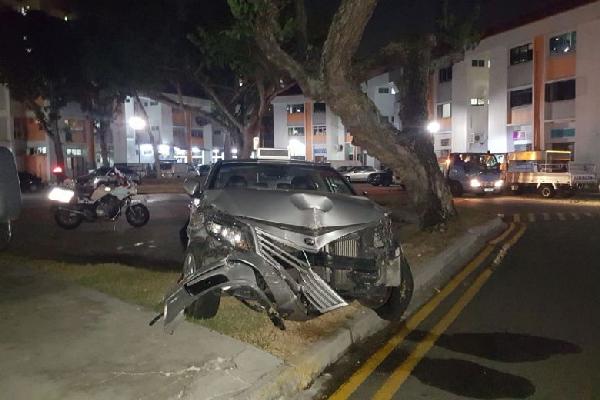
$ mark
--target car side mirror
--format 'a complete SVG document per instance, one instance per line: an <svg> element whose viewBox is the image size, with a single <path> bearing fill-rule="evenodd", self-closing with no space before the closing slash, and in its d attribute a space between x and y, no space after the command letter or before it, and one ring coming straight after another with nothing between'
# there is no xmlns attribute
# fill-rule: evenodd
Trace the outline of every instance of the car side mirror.
<svg viewBox="0 0 600 400"><path fill-rule="evenodd" d="M191 197L199 197L201 194L201 183L198 176L191 176L193 177L189 177L184 181L183 186L186 193Z"/></svg>

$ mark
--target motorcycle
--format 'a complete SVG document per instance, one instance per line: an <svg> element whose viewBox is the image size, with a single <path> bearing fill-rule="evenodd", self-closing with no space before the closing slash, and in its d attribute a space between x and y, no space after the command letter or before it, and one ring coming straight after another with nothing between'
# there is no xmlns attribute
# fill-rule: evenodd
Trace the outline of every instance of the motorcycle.
<svg viewBox="0 0 600 400"><path fill-rule="evenodd" d="M124 212L127 222L134 227L142 227L147 223L150 217L149 211L145 203L145 199L137 197L137 186L130 181L126 185L113 187L102 184L97 187L89 197L82 195L80 191L76 190L73 183L69 182L63 187L56 187L51 190L48 196L50 200L58 203L54 211L54 217L57 224L65 229L75 229L83 222L94 222L100 219L111 221L116 221Z"/></svg>

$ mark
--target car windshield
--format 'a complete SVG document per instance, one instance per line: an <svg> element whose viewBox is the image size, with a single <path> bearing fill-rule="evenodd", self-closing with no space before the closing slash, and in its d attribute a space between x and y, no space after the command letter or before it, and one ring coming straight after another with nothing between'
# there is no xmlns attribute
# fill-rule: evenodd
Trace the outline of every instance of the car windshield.
<svg viewBox="0 0 600 400"><path fill-rule="evenodd" d="M499 171L499 167L500 165L496 157L492 154L484 154L480 155L469 155L465 157L465 162L464 164L465 172L470 173L475 173L489 171Z"/></svg>
<svg viewBox="0 0 600 400"><path fill-rule="evenodd" d="M246 189L244 188L263 190L287 190L310 191L333 193L354 194L353 190L342 176L332 168L327 166L317 166L289 164L243 163L233 163L231 164L223 164L212 178L208 188L213 189Z"/></svg>

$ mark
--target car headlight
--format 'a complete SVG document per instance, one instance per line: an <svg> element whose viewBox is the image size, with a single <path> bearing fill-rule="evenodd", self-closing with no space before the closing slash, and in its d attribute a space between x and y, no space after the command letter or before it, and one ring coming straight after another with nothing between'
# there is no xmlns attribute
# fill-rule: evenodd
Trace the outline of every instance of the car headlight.
<svg viewBox="0 0 600 400"><path fill-rule="evenodd" d="M54 187L50 192L48 195L48 199L52 201L57 201L61 203L69 203L72 199L73 198L75 193L73 190L65 189L64 189L60 187Z"/></svg>
<svg viewBox="0 0 600 400"><path fill-rule="evenodd" d="M499 180L495 181L494 185L496 188L500 188L503 187L504 183L504 180Z"/></svg>
<svg viewBox="0 0 600 400"><path fill-rule="evenodd" d="M481 187L481 182L477 179L471 179L470 184L471 187L474 188Z"/></svg>
<svg viewBox="0 0 600 400"><path fill-rule="evenodd" d="M252 237L249 227L229 218L221 218L214 216L210 216L205 219L205 227L208 234L218 241L221 241L239 250L250 250L253 244Z"/></svg>

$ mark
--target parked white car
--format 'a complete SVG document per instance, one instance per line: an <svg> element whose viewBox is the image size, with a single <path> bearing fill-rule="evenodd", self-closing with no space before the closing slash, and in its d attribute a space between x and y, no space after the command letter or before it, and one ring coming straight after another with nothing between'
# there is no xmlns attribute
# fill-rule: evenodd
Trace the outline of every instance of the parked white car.
<svg viewBox="0 0 600 400"><path fill-rule="evenodd" d="M375 172L381 172L370 166L358 166L353 168L349 171L344 173L344 176L351 182L367 182L369 175Z"/></svg>

